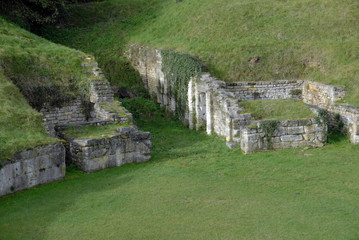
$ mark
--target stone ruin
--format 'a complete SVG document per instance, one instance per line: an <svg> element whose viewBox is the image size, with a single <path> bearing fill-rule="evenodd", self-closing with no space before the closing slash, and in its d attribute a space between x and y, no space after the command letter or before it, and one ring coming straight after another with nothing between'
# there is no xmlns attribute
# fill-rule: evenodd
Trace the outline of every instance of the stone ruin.
<svg viewBox="0 0 359 240"><path fill-rule="evenodd" d="M47 105L40 111L44 117L44 123L47 133L54 137L59 137L67 141L59 141L54 144L27 149L14 154L8 159L0 159L0 196L42 184L62 179L65 176L66 164L74 163L80 169L86 172L92 172L111 167L119 166L126 163L139 162L144 162L150 160L151 142L151 137L150 133L140 131L133 125L132 116L118 101L115 101L113 92L108 82L92 57L87 57L82 66L85 68L90 80L91 88L89 99L83 99L79 98L72 101L61 107L52 107ZM95 138L80 139L75 137L66 138L66 127L71 126L81 129L87 126L103 126L111 124L123 124L125 127L118 127L115 133L110 136Z"/></svg>
<svg viewBox="0 0 359 240"><path fill-rule="evenodd" d="M314 82L301 80L286 80L263 82L247 82L227 83L212 77L207 72L190 79L188 85L187 101L184 116L181 120L192 129L198 130L204 128L208 134L214 133L225 138L229 147L240 146L245 154L260 151L307 146L318 147L322 146L326 143L327 127L319 124L317 119L305 119L276 121L277 130L272 132L269 137L263 130L264 121L259 121L253 118L251 114L245 112L239 100L261 100L292 99L299 100L308 105L313 112L317 113L322 110L327 111L332 120L338 116L343 123L352 143L359 144L359 108L337 102L345 96L345 87L326 85ZM138 70L150 94L157 102L170 111L175 112L178 107L178 100L175 95L174 83L170 81L163 71L163 51L135 44L128 47L127 55L134 68Z"/></svg>

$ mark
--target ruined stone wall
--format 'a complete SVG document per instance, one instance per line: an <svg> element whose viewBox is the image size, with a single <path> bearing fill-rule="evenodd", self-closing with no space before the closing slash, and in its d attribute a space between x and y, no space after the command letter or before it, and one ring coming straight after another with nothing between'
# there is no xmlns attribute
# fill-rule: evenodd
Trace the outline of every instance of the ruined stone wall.
<svg viewBox="0 0 359 240"><path fill-rule="evenodd" d="M62 179L65 174L65 149L62 143L57 143L49 145L36 147L18 152L11 156L9 160L0 160L0 196L43 184Z"/></svg>
<svg viewBox="0 0 359 240"><path fill-rule="evenodd" d="M79 98L79 99L70 102L61 107L56 107L46 106L41 109L40 113L42 113L45 126L48 133L52 136L56 136L55 130L55 126L60 125L67 125L85 122L88 118L83 100Z"/></svg>
<svg viewBox="0 0 359 240"><path fill-rule="evenodd" d="M109 82L108 82L98 65L93 58L87 57L82 65L87 72L90 83L90 90L88 99L79 98L69 102L60 107L53 107L47 104L39 112L43 114L44 125L47 131L50 135L55 137L56 135L55 127L59 126L79 124L87 122L100 121L127 122L132 120L132 115L126 110L121 107L119 102L114 101L114 94ZM119 115L118 109L123 109L124 113ZM107 110L106 106L109 106Z"/></svg>
<svg viewBox="0 0 359 240"><path fill-rule="evenodd" d="M184 114L185 117L184 122L188 124L191 129L204 129L209 134L214 133L225 138L232 145L239 144L242 138L241 130L250 124L253 120L252 116L248 113L244 113L243 108L240 104L239 100L259 100L292 99L302 100L309 105L313 105L326 110L334 114L340 114L341 118L349 132L352 143L359 143L359 138L358 109L348 105L334 103L343 97L345 93L342 87L324 85L322 84L299 80L286 80L266 82L249 82L227 83L211 77L207 72L200 76L192 78L188 85L187 96L187 105ZM136 45L129 46L128 56L132 64L139 72L144 82L150 93L162 106L171 111L176 111L176 99L173 93L174 91L173 87L163 72L162 59L161 51L147 47ZM281 144L282 147L293 146L289 144Z"/></svg>
<svg viewBox="0 0 359 240"><path fill-rule="evenodd" d="M359 108L346 104L341 104L336 102L342 100L346 93L345 87L339 86L332 86L314 82L306 81L303 85L303 99L304 103L319 107L320 108L329 111L331 114L332 119L334 119L336 115L340 116L349 135L351 142L357 144L359 143Z"/></svg>
<svg viewBox="0 0 359 240"><path fill-rule="evenodd" d="M132 65L137 69L148 91L152 98L156 99L159 104L164 107L168 110L174 112L176 109L176 99L174 95L174 90L172 84L167 80L163 71L162 60L162 56L161 51L147 47L136 45L132 45L127 53L128 57L131 61Z"/></svg>
<svg viewBox="0 0 359 240"><path fill-rule="evenodd" d="M325 144L327 135L327 126L324 126L317 124L316 119L307 119L305 120L286 120L273 122L263 121L257 122L256 127L246 127L241 130L241 147L245 154L269 150L302 147L306 146L317 147L323 146ZM274 131L267 133L263 124L272 124L277 124Z"/></svg>
<svg viewBox="0 0 359 240"><path fill-rule="evenodd" d="M106 138L92 139L76 139L69 142L69 154L72 161L80 169L87 172L94 172L103 169L122 165L127 163L138 162L144 162L150 159L151 142L150 137L151 139L150 133L140 131L135 127L124 127L117 129L118 134Z"/></svg>
<svg viewBox="0 0 359 240"><path fill-rule="evenodd" d="M262 82L245 82L231 83L226 85L226 89L231 92L233 92L238 99L245 100L268 100L283 99L300 98L302 91L302 87L303 81L299 80L278 80L280 81Z"/></svg>

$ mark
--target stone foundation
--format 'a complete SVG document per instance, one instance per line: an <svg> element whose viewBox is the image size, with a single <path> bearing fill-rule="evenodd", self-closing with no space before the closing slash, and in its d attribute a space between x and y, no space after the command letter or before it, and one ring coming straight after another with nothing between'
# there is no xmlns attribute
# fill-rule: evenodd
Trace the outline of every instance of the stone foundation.
<svg viewBox="0 0 359 240"><path fill-rule="evenodd" d="M135 127L125 127L117 129L118 134L110 137L97 139L75 139L70 141L68 147L69 156L79 169L88 172L93 172L107 168L118 166L128 163L149 161L150 157L151 146L150 133L140 131Z"/></svg>
<svg viewBox="0 0 359 240"><path fill-rule="evenodd" d="M318 125L316 119L308 119L304 120L294 120L272 121L260 121L255 124L257 126L250 128L246 127L241 130L241 141L240 145L245 154L249 154L255 152L288 148L305 147L305 146L316 147L320 147L324 145L327 139L327 126ZM272 132L266 132L264 124L273 124L276 129Z"/></svg>
<svg viewBox="0 0 359 240"><path fill-rule="evenodd" d="M1 165L0 168L0 196L36 186L39 185L62 179L65 174L65 149L62 143L57 143L49 145L36 147L32 149L24 150L16 153L8 160L0 160Z"/></svg>
<svg viewBox="0 0 359 240"><path fill-rule="evenodd" d="M329 111L333 115L339 114L350 136L350 140L354 143L359 143L359 109L352 106L335 103L345 95L344 87L332 86L300 80L288 80L265 82L249 82L227 83L211 77L207 72L201 75L190 79L187 90L187 104L182 116L184 116L181 120L192 129L205 129L208 135L214 133L225 138L229 146L240 145L242 136L241 131L254 120L250 114L245 112L239 101L242 100L260 100L291 99L302 100L309 105ZM138 45L132 45L128 47L127 55L133 65L139 72L150 94L163 106L170 111L175 111L179 100L174 95L175 90L174 85L164 73L163 68L163 60L162 51ZM293 146L289 144L281 144L283 148Z"/></svg>

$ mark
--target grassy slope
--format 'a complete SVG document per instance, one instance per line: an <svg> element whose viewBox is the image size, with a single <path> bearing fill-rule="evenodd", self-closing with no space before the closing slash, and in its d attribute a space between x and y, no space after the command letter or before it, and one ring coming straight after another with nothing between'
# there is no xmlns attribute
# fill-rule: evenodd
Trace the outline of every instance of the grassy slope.
<svg viewBox="0 0 359 240"><path fill-rule="evenodd" d="M208 65L213 74L227 81L247 80L261 80L299 78L309 79L331 84L344 85L350 89L346 101L359 107L358 93L359 89L359 26L357 22L359 15L359 2L355 0L338 1L334 0L270 0L225 0L221 1L211 0L186 0L180 3L170 0L108 0L103 2L70 7L71 27L59 31L50 31L54 40L96 54L113 82L125 81L127 85L137 79L130 76L131 72L119 54L126 43L135 41L161 48L168 48L198 56ZM256 64L249 64L248 60L254 56L260 56L260 61Z"/></svg>
<svg viewBox="0 0 359 240"><path fill-rule="evenodd" d="M84 57L83 53L50 42L7 22L0 18L0 119L0 157L8 156L16 151L56 141L46 135L42 122L42 116L30 107L29 102L36 105L40 102L44 100L57 102L80 95L86 89L87 79L85 73L80 65ZM47 87L51 87L57 92L47 92ZM26 101L22 94L28 94ZM39 91L41 87L45 87L45 91ZM16 83L17 87L13 84Z"/></svg>
<svg viewBox="0 0 359 240"><path fill-rule="evenodd" d="M5 157L9 157L13 152L40 145L47 144L57 141L54 139L49 137L45 132L45 130L42 124L42 115L30 107L26 100L23 97L16 86L0 72L0 158Z"/></svg>
<svg viewBox="0 0 359 240"><path fill-rule="evenodd" d="M65 181L50 184L5 197L0 198L0 239L158 239L329 239L358 239L359 210L358 163L359 147L348 144L344 138L332 139L330 145L323 148L306 150L296 149L253 154L248 156L241 154L239 150L229 150L221 140L187 129L179 122L157 117L147 119L137 123L141 128L152 132L154 144L151 162L127 165L117 168L109 169L93 174L84 174L73 170L68 173ZM131 105L137 109L141 104Z"/></svg>

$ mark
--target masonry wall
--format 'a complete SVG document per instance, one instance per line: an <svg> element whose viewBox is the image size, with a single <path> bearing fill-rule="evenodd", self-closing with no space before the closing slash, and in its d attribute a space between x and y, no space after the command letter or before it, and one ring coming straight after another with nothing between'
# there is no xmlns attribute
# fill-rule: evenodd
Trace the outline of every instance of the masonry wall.
<svg viewBox="0 0 359 240"><path fill-rule="evenodd" d="M233 92L238 99L245 100L268 100L283 99L300 98L302 91L302 87L303 81L299 80L278 80L280 81L262 82L243 82L233 83L227 84L226 89L231 92Z"/></svg>
<svg viewBox="0 0 359 240"><path fill-rule="evenodd" d="M136 45L132 45L127 53L128 57L131 61L132 65L137 69L149 93L160 105L164 107L168 110L175 112L177 103L174 93L173 87L170 82L166 78L164 73L162 70L162 56L161 51L147 47Z"/></svg>
<svg viewBox="0 0 359 240"><path fill-rule="evenodd" d="M0 196L36 186L39 185L62 179L65 174L65 149L62 143L57 143L49 145L43 146L25 150L15 153L9 160L0 160L1 165L0 168Z"/></svg>
<svg viewBox="0 0 359 240"><path fill-rule="evenodd" d="M56 107L46 106L39 111L42 113L45 126L48 133L52 136L56 136L55 126L60 125L68 125L72 124L81 123L87 121L88 116L86 116L85 107L83 100L79 98L79 99L70 102L61 107Z"/></svg>
<svg viewBox="0 0 359 240"><path fill-rule="evenodd" d="M137 162L144 162L150 160L151 142L151 137L150 133L138 131L136 127L124 127L117 130L118 134L114 135L111 137L96 139L76 139L69 142L69 156L79 169L88 172L93 172L107 168L118 166L128 163Z"/></svg>
<svg viewBox="0 0 359 240"><path fill-rule="evenodd" d="M349 135L351 142L357 144L359 143L359 108L350 105L337 103L346 95L346 91L345 87L339 86L335 86L327 85L319 83L307 81L303 85L303 101L307 104L313 105L326 110L331 114L332 119L334 119L335 115L339 115L341 120L342 120Z"/></svg>
<svg viewBox="0 0 359 240"><path fill-rule="evenodd" d="M326 141L327 131L327 126L322 126L317 124L315 119L308 119L304 120L285 120L276 122L278 125L275 131L271 133L265 133L263 126L264 122L257 122L257 126L252 128L246 127L241 130L241 148L245 154L256 152L271 150L309 146L314 147L320 147L324 145Z"/></svg>
<svg viewBox="0 0 359 240"><path fill-rule="evenodd" d="M60 107L53 107L46 104L40 111L43 115L44 124L47 131L50 135L56 137L56 132L55 130L56 126L72 125L85 123L88 122L109 121L116 122L127 122L132 120L132 116L128 111L121 107L119 102L114 101L114 94L109 82L108 82L98 65L93 59L88 57L82 65L88 74L90 83L90 90L88 99L78 98L75 100L69 102ZM119 114L118 109L124 109L125 114ZM112 111L103 106L111 106Z"/></svg>

